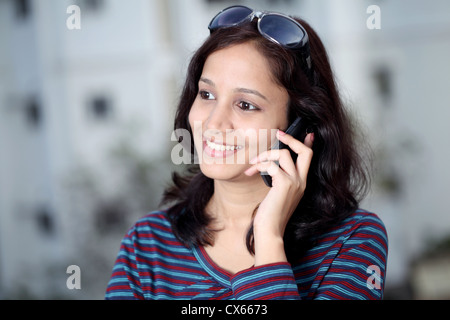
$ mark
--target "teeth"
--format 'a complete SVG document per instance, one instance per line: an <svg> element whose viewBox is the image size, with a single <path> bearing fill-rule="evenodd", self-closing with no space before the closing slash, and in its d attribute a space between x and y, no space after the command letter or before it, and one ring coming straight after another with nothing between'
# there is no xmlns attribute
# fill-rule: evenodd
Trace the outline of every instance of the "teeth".
<svg viewBox="0 0 450 320"><path fill-rule="evenodd" d="M212 149L218 151L225 151L225 150L229 151L234 150L238 150L242 148L241 146L231 146L227 145L227 146L221 144L217 144L208 140L206 140L207 145Z"/></svg>

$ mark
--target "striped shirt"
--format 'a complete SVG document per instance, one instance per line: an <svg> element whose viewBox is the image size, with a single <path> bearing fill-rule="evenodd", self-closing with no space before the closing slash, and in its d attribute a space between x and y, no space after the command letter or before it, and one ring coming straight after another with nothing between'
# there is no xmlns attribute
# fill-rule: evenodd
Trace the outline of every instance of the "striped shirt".
<svg viewBox="0 0 450 320"><path fill-rule="evenodd" d="M386 273L387 251L387 235L385 227L377 215L359 209L347 218L338 226L317 238L315 246L308 250L300 260L290 263L282 262L253 267L231 274L222 269L211 260L203 247L196 246L191 248L185 247L173 234L170 223L164 211L154 211L139 220L128 232L122 241L120 249L105 296L106 299L269 299L382 299Z"/></svg>

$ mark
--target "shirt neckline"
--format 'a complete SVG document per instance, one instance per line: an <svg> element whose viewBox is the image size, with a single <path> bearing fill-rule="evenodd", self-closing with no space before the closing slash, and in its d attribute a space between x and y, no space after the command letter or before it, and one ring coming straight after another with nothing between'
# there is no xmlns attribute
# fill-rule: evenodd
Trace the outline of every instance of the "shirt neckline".
<svg viewBox="0 0 450 320"><path fill-rule="evenodd" d="M206 251L203 246L193 246L192 249L195 256L198 261L205 271L218 282L224 287L231 288L231 280L232 274L218 266L210 257Z"/></svg>

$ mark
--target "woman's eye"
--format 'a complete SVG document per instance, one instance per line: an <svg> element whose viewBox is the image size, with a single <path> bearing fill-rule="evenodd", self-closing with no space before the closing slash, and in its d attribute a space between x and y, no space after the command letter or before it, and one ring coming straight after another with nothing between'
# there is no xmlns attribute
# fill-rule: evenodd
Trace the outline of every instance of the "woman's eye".
<svg viewBox="0 0 450 320"><path fill-rule="evenodd" d="M250 103L244 101L240 101L242 102L238 102L240 103L238 104L241 109L245 111L259 110L259 108L255 106Z"/></svg>
<svg viewBox="0 0 450 320"><path fill-rule="evenodd" d="M199 94L201 98L202 99L207 100L211 100L215 99L214 95L211 93L207 91L201 90L200 92L199 90Z"/></svg>

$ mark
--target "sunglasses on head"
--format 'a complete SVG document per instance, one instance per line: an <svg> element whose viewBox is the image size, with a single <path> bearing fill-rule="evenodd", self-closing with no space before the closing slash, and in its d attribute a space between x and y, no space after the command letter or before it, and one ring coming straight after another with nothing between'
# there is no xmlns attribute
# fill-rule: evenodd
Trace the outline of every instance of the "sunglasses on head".
<svg viewBox="0 0 450 320"><path fill-rule="evenodd" d="M211 21L208 27L211 33L218 29L223 28L237 26L247 21L252 21L258 17L257 27L260 34L269 40L276 43L281 46L288 49L298 49L302 50L308 69L311 69L311 63L309 49L308 36L306 31L297 21L290 17L283 14L271 12L261 12L255 11L245 6L231 6L218 13Z"/></svg>

